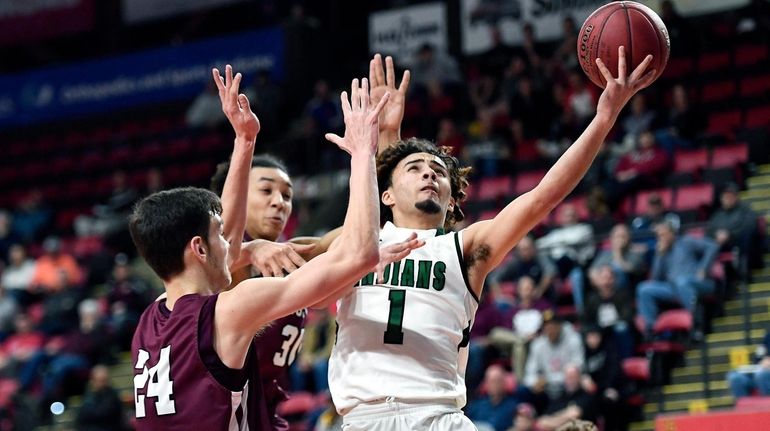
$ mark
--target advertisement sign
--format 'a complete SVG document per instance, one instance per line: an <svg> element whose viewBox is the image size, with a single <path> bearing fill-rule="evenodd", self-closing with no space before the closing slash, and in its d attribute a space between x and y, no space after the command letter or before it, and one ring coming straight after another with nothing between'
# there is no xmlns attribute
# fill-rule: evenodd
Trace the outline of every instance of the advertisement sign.
<svg viewBox="0 0 770 431"><path fill-rule="evenodd" d="M9 45L44 40L52 37L76 33L92 29L94 24L94 0L0 0L0 45Z"/></svg>
<svg viewBox="0 0 770 431"><path fill-rule="evenodd" d="M371 53L380 53L393 55L397 58L409 58L423 45L427 43L433 45L437 51L446 51L448 47L447 36L446 6L442 3L430 3L373 13L369 18L369 45Z"/></svg>
<svg viewBox="0 0 770 431"><path fill-rule="evenodd" d="M245 0L122 0L122 14L124 22L131 24L151 20L172 16L184 13L212 8L242 2Z"/></svg>
<svg viewBox="0 0 770 431"><path fill-rule="evenodd" d="M610 2L605 0L461 0L460 17L462 36L462 49L465 54L477 54L492 48L493 30L497 29L506 45L520 45L522 41L522 25L526 22L532 23L535 30L535 36L538 41L550 41L562 38L562 20L569 15L575 20L578 28L591 13L601 6ZM751 0L674 0L676 11L685 16L701 15L744 6ZM659 14L660 10L660 0L640 0Z"/></svg>
<svg viewBox="0 0 770 431"><path fill-rule="evenodd" d="M0 76L0 127L43 121L155 102L193 97L212 79L211 67L223 69L225 64L232 64L235 70L244 74L246 81L258 70L269 69L274 79L280 80L284 74L283 34L280 28L266 30L213 39L171 48L162 48L139 53L42 70L30 71L14 75Z"/></svg>

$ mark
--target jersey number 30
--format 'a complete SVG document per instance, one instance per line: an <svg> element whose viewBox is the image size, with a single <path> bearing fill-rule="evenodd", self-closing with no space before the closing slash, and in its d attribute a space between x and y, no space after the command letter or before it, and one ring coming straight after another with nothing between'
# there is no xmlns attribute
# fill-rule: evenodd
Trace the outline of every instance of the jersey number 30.
<svg viewBox="0 0 770 431"><path fill-rule="evenodd" d="M147 364L150 358L149 352L139 348L137 362L135 366L135 370L141 370L141 374L134 375L134 392L136 415L137 418L142 418L146 416L145 405L145 397L156 398L155 407L158 416L176 414L174 400L170 398L173 394L173 383L170 379L170 355L171 345L161 348L159 359L155 366L148 369ZM139 395L139 389L143 389L146 387L145 395Z"/></svg>
<svg viewBox="0 0 770 431"><path fill-rule="evenodd" d="M283 342L281 347L281 351L275 353L273 359L273 364L278 367L282 367L290 365L294 362L297 353L302 343L302 339L304 334L304 328L300 330L300 329L293 325L286 325L282 331L282 335L286 337Z"/></svg>

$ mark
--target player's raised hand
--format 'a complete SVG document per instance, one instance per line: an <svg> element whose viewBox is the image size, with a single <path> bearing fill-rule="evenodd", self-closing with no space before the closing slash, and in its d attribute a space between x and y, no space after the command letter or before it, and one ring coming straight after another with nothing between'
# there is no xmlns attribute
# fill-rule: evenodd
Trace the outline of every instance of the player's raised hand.
<svg viewBox="0 0 770 431"><path fill-rule="evenodd" d="M398 136L399 130L403 119L406 100L406 95L410 80L410 70L405 70L399 86L396 89L396 75L393 60L391 56L385 57L385 67L383 70L383 63L381 54L375 54L369 65L369 78L371 87L370 96L372 104L377 104L386 92L391 94L389 101L380 114L379 121L379 127L381 131L387 131Z"/></svg>
<svg viewBox="0 0 770 431"><path fill-rule="evenodd" d="M280 277L292 272L306 263L305 259L300 254L309 252L316 246L313 244L279 243L258 239L242 244L242 253L249 262L243 262L252 265L263 277Z"/></svg>
<svg viewBox="0 0 770 431"><path fill-rule="evenodd" d="M358 79L352 80L350 100L346 91L341 92L341 104L343 112L345 127L345 136L341 137L335 134L329 133L325 135L326 139L334 143L350 154L362 151L369 151L376 155L378 139L378 119L380 113L390 97L390 93L386 92L375 107L370 104L369 86L367 79L363 78L360 83Z"/></svg>
<svg viewBox="0 0 770 431"><path fill-rule="evenodd" d="M426 244L424 240L417 239L417 234L413 232L407 239L401 242L385 246L380 247L380 260L374 272L377 274L377 283L384 283L384 269L390 264L402 260L413 250L421 247Z"/></svg>
<svg viewBox="0 0 770 431"><path fill-rule="evenodd" d="M223 111L230 122L236 133L236 136L244 139L248 142L254 142L260 130L260 123L257 117L251 110L248 98L243 94L239 92L239 86L243 76L239 73L233 76L232 65L226 65L224 79L220 74L219 70L215 68L212 70L213 78L217 86Z"/></svg>
<svg viewBox="0 0 770 431"><path fill-rule="evenodd" d="M600 97L597 107L597 115L603 114L615 118L634 94L650 85L654 81L656 74L656 70L645 71L651 63L653 58L652 55L648 55L628 77L625 52L625 46L618 46L618 77L613 77L609 70L599 57L596 60L597 65L607 83L605 88Z"/></svg>

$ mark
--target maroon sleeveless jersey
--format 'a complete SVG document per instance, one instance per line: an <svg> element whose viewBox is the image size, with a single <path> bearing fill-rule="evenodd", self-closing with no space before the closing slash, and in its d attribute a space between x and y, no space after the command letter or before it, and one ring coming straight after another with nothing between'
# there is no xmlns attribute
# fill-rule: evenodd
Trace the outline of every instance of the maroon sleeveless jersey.
<svg viewBox="0 0 770 431"><path fill-rule="evenodd" d="M243 368L239 370L227 368L220 360L213 347L214 312L218 295L205 296L190 294L178 299L172 312L168 310L164 300L153 303L144 312L137 327L132 344L132 359L134 366L134 395L137 430L202 430L253 431L270 429L259 373L259 358L254 346L250 348Z"/></svg>
<svg viewBox="0 0 770 431"><path fill-rule="evenodd" d="M284 389L288 384L288 369L295 360L302 341L304 330L304 321L308 310L304 309L271 322L254 340L253 344L258 352L260 373L268 411L273 430L289 430L288 422L277 414L277 407L280 402L285 401L288 397Z"/></svg>

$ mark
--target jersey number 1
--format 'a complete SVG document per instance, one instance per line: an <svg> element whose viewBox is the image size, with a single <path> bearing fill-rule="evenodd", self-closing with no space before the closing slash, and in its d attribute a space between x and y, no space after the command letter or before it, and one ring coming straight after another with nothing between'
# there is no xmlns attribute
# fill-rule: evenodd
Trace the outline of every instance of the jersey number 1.
<svg viewBox="0 0 770 431"><path fill-rule="evenodd" d="M406 290L390 290L389 295L390 306L387 327L384 336L384 344L403 344L403 338L404 334L402 328L402 324L404 312Z"/></svg>
<svg viewBox="0 0 770 431"><path fill-rule="evenodd" d="M148 369L146 365L150 358L150 353L143 349L139 349L135 370L141 370L141 374L134 375L134 391L136 418L142 418L146 416L144 397L157 398L155 405L157 416L175 414L175 402L171 397L173 394L173 382L170 378L170 355L171 345L161 348L159 359L156 365ZM145 395L140 395L138 390L146 388Z"/></svg>

